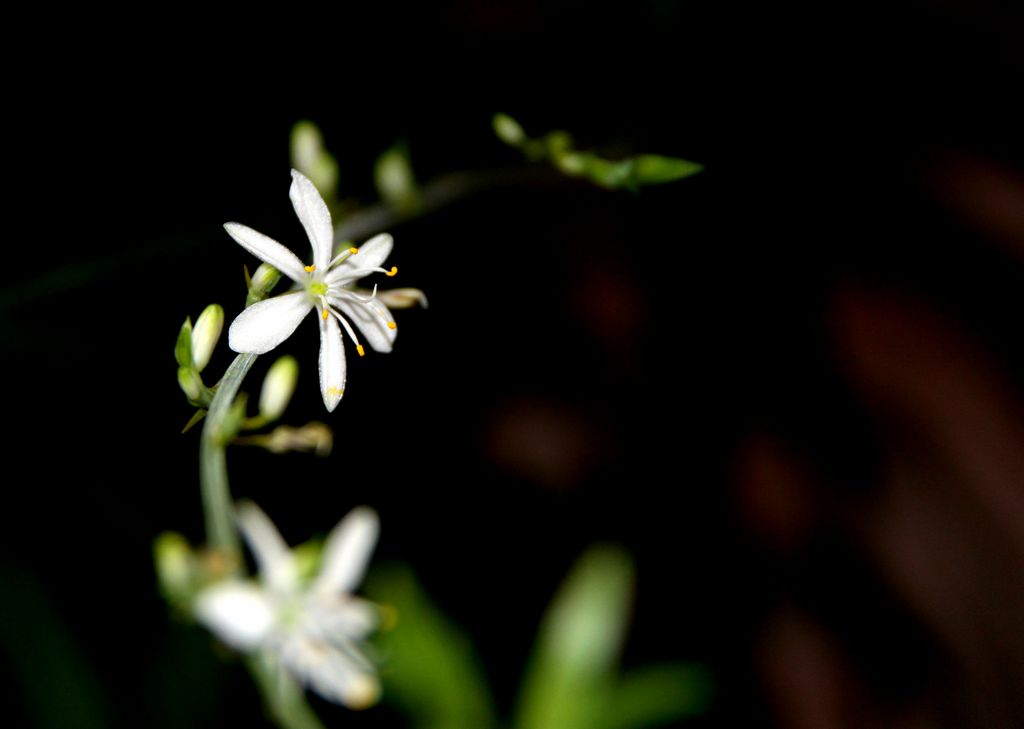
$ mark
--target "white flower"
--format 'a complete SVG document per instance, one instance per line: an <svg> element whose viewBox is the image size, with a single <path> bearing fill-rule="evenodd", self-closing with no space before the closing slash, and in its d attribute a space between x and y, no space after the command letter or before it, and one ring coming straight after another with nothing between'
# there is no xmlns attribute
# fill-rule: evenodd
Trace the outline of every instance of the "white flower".
<svg viewBox="0 0 1024 729"><path fill-rule="evenodd" d="M372 705L380 692L373 666L357 645L378 625L378 611L372 603L351 594L360 581L378 536L379 524L375 511L362 506L349 513L331 532L324 545L319 573L310 582L301 581L296 558L266 514L251 502L238 507L239 526L255 558L261 577L260 584L233 578L201 590L194 605L197 618L226 643L244 652L261 652L324 698L356 709Z"/></svg>
<svg viewBox="0 0 1024 729"><path fill-rule="evenodd" d="M364 297L350 288L355 281L376 271L391 276L398 272L396 268L386 269L380 267L392 250L393 240L389 234L379 234L357 249L351 247L332 259L333 229L328 208L312 183L298 171L292 169L291 202L312 244L312 265L304 265L295 254L276 241L246 226L230 221L224 228L240 245L293 280L296 285L290 292L250 305L233 322L229 330L229 345L234 351L261 354L274 348L292 334L302 319L313 309L319 313L320 341L319 373L323 401L330 412L336 407L344 392L346 368L341 328L351 337L361 357L365 352L350 322L354 323L375 351L390 352L396 333L396 325L388 308L372 294Z"/></svg>

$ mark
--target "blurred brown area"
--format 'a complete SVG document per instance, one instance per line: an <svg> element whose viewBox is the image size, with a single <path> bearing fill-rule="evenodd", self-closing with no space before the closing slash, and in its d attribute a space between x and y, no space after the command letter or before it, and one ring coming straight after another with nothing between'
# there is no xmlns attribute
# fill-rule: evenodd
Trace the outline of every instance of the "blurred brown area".
<svg viewBox="0 0 1024 729"><path fill-rule="evenodd" d="M299 248L302 236L287 201L287 131L301 117L318 121L342 167L342 195L371 203L374 155L403 138L420 180L454 169L516 168L523 160L492 137L489 115L507 111L535 134L565 127L588 149L680 155L706 164L700 176L632 196L561 182L537 189L499 188L394 230L400 284L426 289L431 309L403 312L395 353L353 361L331 459L232 453L232 475L296 544L361 502L377 506L385 523L379 558L410 561L439 604L477 643L502 710L511 707L539 616L566 569L587 544L612 539L636 555L640 583L626 664L687 659L711 666L718 695L710 713L680 726L1024 728L1024 336L1024 120L1018 107L1024 80L1020 10L1004 3L920 1L746 8L659 0L601 7L579 2L455 2L413 7L345 6L343 18L272 17L267 34L220 33L183 15L166 40L145 33L107 45L78 30L38 45L59 60L48 79L16 78L11 112L34 207L16 210L34 232L9 236L0 337L14 431L0 544L19 574L32 574L110 700L116 726L253 726L264 720L247 676L225 667L204 634L171 621L155 590L148 549L157 532L173 528L201 541L193 441L177 433L189 414L175 386L171 348L182 318L217 300L232 314L241 305L243 256L220 227L236 219ZM316 332L301 326L289 346L302 367L293 423L323 416L315 384ZM404 726L388 709L353 716L326 716L356 726ZM29 713L14 679L13 724ZM26 681L21 662L2 654L0 666ZM24 635L65 635L41 623Z"/></svg>
<svg viewBox="0 0 1024 729"><path fill-rule="evenodd" d="M900 676L876 686L893 656L909 652L902 635L852 637L875 644L874 653L855 661L862 647L845 642L822 614L784 600L765 623L760 644L760 670L781 725L801 727L892 726L1019 726L1024 708L1024 428L1018 391L981 343L948 315L907 294L849 288L835 294L831 316L836 366L870 413L881 449L879 477L866 494L843 494L783 443L766 434L750 438L740 453L737 498L747 522L765 544L787 559L798 559L814 547L811 533L825 531L864 562L877 589L920 631L929 651L912 657L907 669L930 677L907 695L885 695L920 680ZM855 582L840 588L846 599L860 603Z"/></svg>

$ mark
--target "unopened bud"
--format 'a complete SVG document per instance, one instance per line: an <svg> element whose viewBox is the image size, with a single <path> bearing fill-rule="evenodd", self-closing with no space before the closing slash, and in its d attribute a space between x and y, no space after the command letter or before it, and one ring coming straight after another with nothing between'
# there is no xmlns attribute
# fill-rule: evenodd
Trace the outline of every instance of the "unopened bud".
<svg viewBox="0 0 1024 729"><path fill-rule="evenodd" d="M321 131L313 122L305 120L297 123L292 127L290 145L292 166L309 178L325 200L330 200L335 196L339 173L337 161L326 149Z"/></svg>
<svg viewBox="0 0 1024 729"><path fill-rule="evenodd" d="M180 367L192 367L191 343L192 325L190 318L186 318L179 332L175 346L175 359Z"/></svg>
<svg viewBox="0 0 1024 729"><path fill-rule="evenodd" d="M380 699L380 685L377 679L367 674L361 674L346 684L342 697L343 703L349 708L355 710L362 710L371 707Z"/></svg>
<svg viewBox="0 0 1024 729"><path fill-rule="evenodd" d="M545 139L547 143L549 156L555 157L571 152L573 144L572 136L567 132L563 130L556 130L547 134Z"/></svg>
<svg viewBox="0 0 1024 729"><path fill-rule="evenodd" d="M275 268L269 264L263 262L256 270L249 280L249 289L246 304L248 306L265 298L277 284L281 277L281 273Z"/></svg>
<svg viewBox="0 0 1024 729"><path fill-rule="evenodd" d="M246 415L248 396L243 392L238 395L233 403L229 407L220 424L220 429L216 431L215 436L219 442L226 444L230 442L242 429L246 421Z"/></svg>
<svg viewBox="0 0 1024 729"><path fill-rule="evenodd" d="M495 133L502 141L512 146L519 146L526 138L525 132L519 123L511 117L505 114L499 113L492 118L492 126Z"/></svg>
<svg viewBox="0 0 1024 729"><path fill-rule="evenodd" d="M399 146L395 146L381 154L376 161L374 172L375 182L379 195L383 200L396 209L405 211L415 209L420 203L419 192L413 171L407 153Z"/></svg>
<svg viewBox="0 0 1024 729"><path fill-rule="evenodd" d="M581 153L571 152L565 152L555 155L553 158L555 165L564 173L571 176L576 176L584 174L587 168L587 155Z"/></svg>
<svg viewBox="0 0 1024 729"><path fill-rule="evenodd" d="M192 401L197 401L201 398L204 388L203 384L198 372L190 366L186 367L183 366L178 368L178 377L179 385L188 398Z"/></svg>
<svg viewBox="0 0 1024 729"><path fill-rule="evenodd" d="M224 321L224 313L222 307L217 304L209 304L199 316L192 331L191 338L191 349L192 361L197 372L201 372L207 365L221 333Z"/></svg>
<svg viewBox="0 0 1024 729"><path fill-rule="evenodd" d="M296 359L287 355L276 360L270 368L263 382L259 403L259 410L260 416L268 421L272 421L280 418L291 399L296 385L298 373L298 367Z"/></svg>
<svg viewBox="0 0 1024 729"><path fill-rule="evenodd" d="M422 290L415 288L398 288L378 292L377 299L391 309L399 309L410 308L418 304L424 308L428 305L427 298Z"/></svg>
<svg viewBox="0 0 1024 729"><path fill-rule="evenodd" d="M183 536L174 532L166 532L159 535L154 543L154 562L161 591L169 600L179 600L185 598L192 589L194 576L191 549Z"/></svg>

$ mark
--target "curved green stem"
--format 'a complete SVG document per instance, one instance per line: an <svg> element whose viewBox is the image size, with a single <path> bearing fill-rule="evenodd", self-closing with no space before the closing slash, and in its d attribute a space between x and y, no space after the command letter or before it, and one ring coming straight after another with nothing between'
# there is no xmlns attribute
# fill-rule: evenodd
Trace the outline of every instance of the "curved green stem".
<svg viewBox="0 0 1024 729"><path fill-rule="evenodd" d="M207 538L209 546L233 557L239 554L239 540L233 517L233 506L229 486L226 462L226 445L222 430L224 422L241 384L258 355L247 353L238 355L225 372L217 388L206 417L200 443L200 480Z"/></svg>

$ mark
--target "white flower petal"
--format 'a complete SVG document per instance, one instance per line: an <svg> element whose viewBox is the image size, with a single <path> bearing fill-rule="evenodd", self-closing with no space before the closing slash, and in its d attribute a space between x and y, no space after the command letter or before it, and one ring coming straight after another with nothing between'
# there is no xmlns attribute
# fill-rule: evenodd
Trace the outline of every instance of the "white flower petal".
<svg viewBox="0 0 1024 729"><path fill-rule="evenodd" d="M242 224L230 222L223 225L230 236L244 248L257 257L273 266L296 282L302 282L307 276L302 263L295 254L277 241Z"/></svg>
<svg viewBox="0 0 1024 729"><path fill-rule="evenodd" d="M301 173L293 169L291 173L293 180L290 188L289 195L296 213L306 231L312 245L313 253L313 263L318 271L324 271L331 261L333 244L333 229L329 211L319 192L310 180Z"/></svg>
<svg viewBox="0 0 1024 729"><path fill-rule="evenodd" d="M349 321L355 324L374 350L380 352L390 352L397 333L397 328L390 327L389 323L394 325L394 319L390 312L384 304L375 298L371 298L367 301L361 301L353 296L344 294L336 297L332 296L329 300L330 304L344 314Z"/></svg>
<svg viewBox="0 0 1024 729"><path fill-rule="evenodd" d="M328 645L302 637L297 637L282 647L282 661L289 671L325 699L356 709L368 707L376 701L379 695L379 685L375 676L342 652Z"/></svg>
<svg viewBox="0 0 1024 729"><path fill-rule="evenodd" d="M250 650L256 647L267 637L274 623L273 608L264 592L255 585L236 581L225 581L206 588L198 595L194 606L196 617L224 642L240 650Z"/></svg>
<svg viewBox="0 0 1024 729"><path fill-rule="evenodd" d="M393 237L389 234L383 233L375 236L358 248L358 253L351 255L329 272L325 278L325 282L329 285L344 281L354 280L370 274L371 270L381 267L393 248Z"/></svg>
<svg viewBox="0 0 1024 729"><path fill-rule="evenodd" d="M290 336L313 305L302 292L292 292L255 303L242 311L230 326L228 339L230 348L237 352L247 352L262 354L273 349Z"/></svg>
<svg viewBox="0 0 1024 729"><path fill-rule="evenodd" d="M350 512L331 532L325 543L320 571L310 590L316 594L324 596L352 593L361 580L371 554L375 546L379 531L379 519L375 511L367 507L358 507Z"/></svg>
<svg viewBox="0 0 1024 729"><path fill-rule="evenodd" d="M279 593L292 593L298 588L298 573L294 558L288 546L271 520L255 503L247 501L240 504L237 509L237 518L240 529L253 554L263 582L271 589Z"/></svg>
<svg viewBox="0 0 1024 729"><path fill-rule="evenodd" d="M329 412L334 410L340 401L344 392L346 377L346 362L339 324L333 316L329 316L326 321L321 318L320 323L320 341L319 374L321 390L324 403Z"/></svg>
<svg viewBox="0 0 1024 729"><path fill-rule="evenodd" d="M333 594L329 596L323 595L309 603L308 611L318 630L318 635L328 642L341 641L348 642L361 640L370 634L380 623L380 610L376 605L368 600L349 595L338 596Z"/></svg>

